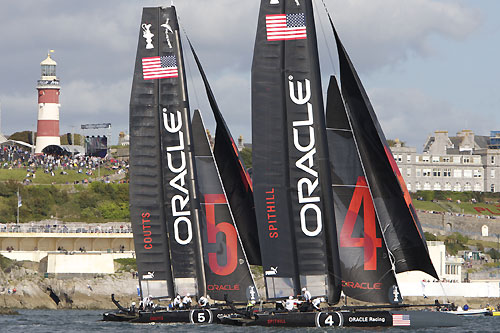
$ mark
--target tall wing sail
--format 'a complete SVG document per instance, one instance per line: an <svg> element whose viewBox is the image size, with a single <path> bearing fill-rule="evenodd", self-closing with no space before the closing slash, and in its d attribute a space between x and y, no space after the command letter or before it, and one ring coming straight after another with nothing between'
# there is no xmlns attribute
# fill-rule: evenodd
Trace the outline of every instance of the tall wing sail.
<svg viewBox="0 0 500 333"><path fill-rule="evenodd" d="M387 142L369 99L350 59L336 31L330 17L330 22L335 35L339 57L341 89L360 155L361 161L364 167L367 182L370 188L378 218L389 250L394 257L396 273L413 270L421 270L438 279L438 276L430 259L423 232L408 192L391 153Z"/></svg>
<svg viewBox="0 0 500 333"><path fill-rule="evenodd" d="M190 117L182 51L175 7L144 8L144 18L141 24L141 33L134 82L137 86L133 95L132 108L135 116L131 117L131 129L143 122L140 116L152 114L150 120L154 125L157 133L146 143L154 147L155 157L159 162L156 166L161 166L161 171L155 170L155 188L161 186L160 194L151 201L161 200L160 207L163 211L163 215L158 217L159 222L164 224L152 233L152 237L167 239L170 252L171 275L174 283L174 292L182 294L205 294L203 271L201 260L201 246L198 227L198 213L194 180L194 167L191 143ZM150 148L143 145L132 147L138 157ZM144 199L139 192L131 197L131 204ZM162 253L164 258L168 258L168 254ZM138 161L139 164L144 163L143 159ZM146 138L151 133L145 133ZM140 231L140 225L135 227Z"/></svg>
<svg viewBox="0 0 500 333"><path fill-rule="evenodd" d="M311 1L296 1L292 0L274 1L262 0L260 10L252 71L253 180L256 212L267 293L269 299L296 295L304 286L315 296L326 295L331 303L337 302L340 292L338 251L328 159L324 114L313 12Z"/></svg>
<svg viewBox="0 0 500 333"><path fill-rule="evenodd" d="M331 76L327 98L326 121L329 150L329 155L332 167L332 182L337 223L337 231L339 235L339 251L341 262L342 288L345 295L364 301L378 303L399 303L401 299L385 242L383 238L362 164L360 160L356 143L335 77Z"/></svg>
<svg viewBox="0 0 500 333"><path fill-rule="evenodd" d="M209 102L216 120L217 125L215 139L214 154L218 169L234 216L249 263L253 265L262 265L261 257L255 213L253 194L252 182L241 158L232 136L218 106L200 61L190 41L189 43L193 54L205 86Z"/></svg>
<svg viewBox="0 0 500 333"><path fill-rule="evenodd" d="M144 80L142 58L157 56L160 45L160 38L149 42L142 36L153 27L158 27L158 8L145 8L142 15L130 104L130 184L129 188L130 198L130 212L140 284L142 295L150 295L156 298L171 297L174 292L169 247L165 221L163 181L163 170L165 166L162 160L163 151L160 145L160 114L158 110L158 80ZM150 44L154 49L147 48Z"/></svg>
<svg viewBox="0 0 500 333"><path fill-rule="evenodd" d="M204 251L204 260L207 289L207 293L213 300L224 300L226 295L229 300L236 301L244 301L251 299L258 300L258 295L240 239L228 200L222 186L222 181L211 150L200 113L197 109L194 114L192 123L196 166L201 205L204 217L200 219Z"/></svg>

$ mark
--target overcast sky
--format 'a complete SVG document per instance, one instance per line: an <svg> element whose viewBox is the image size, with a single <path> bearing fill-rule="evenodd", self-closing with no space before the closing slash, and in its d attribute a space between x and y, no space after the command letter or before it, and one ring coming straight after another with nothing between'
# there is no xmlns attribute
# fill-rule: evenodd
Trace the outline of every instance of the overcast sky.
<svg viewBox="0 0 500 333"><path fill-rule="evenodd" d="M471 129L480 135L489 135L489 130L500 130L500 51L500 0L325 0L341 37L371 99L387 138L397 138L420 150L427 136L437 130L448 130L452 136L461 129ZM113 127L113 143L120 131L128 132L128 108L136 48L143 6L169 5L171 1L141 0L24 0L0 2L0 42L1 47L0 74L1 130L8 135L18 130L36 130L37 108L36 80L40 78L40 64L50 48L55 50L53 57L58 63L57 73L61 81L61 133L79 129L81 124L111 122ZM182 25L195 45L222 111L234 136L242 134L247 142L251 140L250 117L250 70L259 4L258 0L175 0ZM208 127L213 126L199 79L192 64L189 70L191 108L201 107ZM319 26L324 84L337 66L329 60L325 45L334 46L322 10L321 15L328 45Z"/></svg>

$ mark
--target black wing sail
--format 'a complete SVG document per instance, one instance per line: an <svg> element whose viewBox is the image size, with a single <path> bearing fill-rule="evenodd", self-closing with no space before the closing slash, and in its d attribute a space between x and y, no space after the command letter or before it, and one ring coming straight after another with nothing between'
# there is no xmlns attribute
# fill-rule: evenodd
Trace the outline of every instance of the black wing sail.
<svg viewBox="0 0 500 333"><path fill-rule="evenodd" d="M189 42L194 57L205 86L209 102L211 106L217 125L215 138L214 155L229 202L237 226L240 232L241 238L249 263L253 265L262 265L259 242L255 213L253 194L252 182L241 158L232 136L218 106L200 61L191 43Z"/></svg>
<svg viewBox="0 0 500 333"><path fill-rule="evenodd" d="M326 119L328 142L330 150L329 155L332 167L332 184L335 206L335 214L337 221L337 232L339 236L339 251L341 262L342 288L345 295L362 301L393 304L401 301L395 276L373 203L352 131L335 77L331 76L327 100Z"/></svg>
<svg viewBox="0 0 500 333"><path fill-rule="evenodd" d="M330 303L337 302L340 292L340 281L335 277L340 273L334 213L326 141L325 123L314 22L313 10L311 1L268 1L262 0L260 10L252 71L252 112L253 178L256 212L264 271L268 298L272 299L297 294L303 286L308 288L314 296L327 295Z"/></svg>
<svg viewBox="0 0 500 333"><path fill-rule="evenodd" d="M364 88L345 49L342 44L330 18L330 22L335 35L339 57L341 85L342 94L351 123L353 131L371 192L375 207L388 248L394 257L396 273L414 270L420 270L427 273L436 278L439 278L430 259L422 229L412 204L411 199L394 160L380 125Z"/></svg>
<svg viewBox="0 0 500 333"><path fill-rule="evenodd" d="M192 124L196 166L197 170L198 187L201 205L204 216L200 220L204 251L204 260L207 290L207 294L214 300L224 300L226 296L230 301L245 301L249 299L258 300L258 295L241 242L239 233L232 215L232 206L229 205L216 164L199 111L195 109Z"/></svg>
<svg viewBox="0 0 500 333"><path fill-rule="evenodd" d="M159 80L157 109L160 114L160 120L163 173L164 204L171 256L172 272L174 280L175 292L182 295L201 295L205 294L203 266L201 260L201 239L199 233L199 206L195 188L195 169L192 142L190 116L186 81L184 67L184 61L176 12L174 7L163 7L158 9L158 17L159 23L158 30L152 32L159 41L160 56L152 66L151 62L155 60L150 58L143 59L144 79Z"/></svg>
<svg viewBox="0 0 500 333"><path fill-rule="evenodd" d="M142 58L157 56L159 48L159 39L151 40L152 49L146 48L147 42L143 35L149 28L158 26L158 10L154 8L145 8L142 15L140 32L133 81L130 104L130 184L129 188L130 198L130 212L141 291L142 295L158 298L171 297L174 293L168 240L165 221L163 185L163 173L162 152L160 144L160 115L158 111L158 80L143 80Z"/></svg>

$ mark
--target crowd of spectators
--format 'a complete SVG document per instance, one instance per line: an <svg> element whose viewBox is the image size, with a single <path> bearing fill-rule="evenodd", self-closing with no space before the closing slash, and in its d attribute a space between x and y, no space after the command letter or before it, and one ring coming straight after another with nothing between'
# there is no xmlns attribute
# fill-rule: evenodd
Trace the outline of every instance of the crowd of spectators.
<svg viewBox="0 0 500 333"><path fill-rule="evenodd" d="M86 156L82 154L74 155L65 155L57 156L45 154L34 154L24 149L14 146L2 146L0 152L0 159L1 167L5 169L25 169L27 173L24 179L23 183L27 185L33 182L36 177L37 173L41 171L52 176L58 174L63 175L67 175L69 170L74 170L83 175L81 180L74 183L90 183L92 178L96 178L98 173L98 168L101 168L114 171L112 173L122 174L128 171L128 162L111 159L92 156ZM111 182L110 177L103 177L101 180L105 182Z"/></svg>

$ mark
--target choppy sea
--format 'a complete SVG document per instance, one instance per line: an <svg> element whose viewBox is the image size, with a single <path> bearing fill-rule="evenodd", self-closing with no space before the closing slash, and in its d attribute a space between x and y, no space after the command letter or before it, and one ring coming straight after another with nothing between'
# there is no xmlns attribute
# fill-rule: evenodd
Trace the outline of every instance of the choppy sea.
<svg viewBox="0 0 500 333"><path fill-rule="evenodd" d="M219 325L167 324L136 324L101 321L103 311L63 310L19 310L20 315L12 316L0 316L0 333L53 333L62 332L66 333L79 332L91 332L95 333L102 332L124 333L131 332L137 333L142 332L154 333L158 332L215 332L219 333L224 332L322 332L327 329L312 328L308 329L301 328L297 329L250 327L247 328ZM401 328L395 328L383 329L383 331L400 332L500 332L500 316L498 317L471 317L465 318L463 326L452 328L441 328L412 330ZM345 332L360 332L364 330L341 328L332 328L331 331L338 330ZM382 329L372 329L369 331L382 331Z"/></svg>

